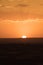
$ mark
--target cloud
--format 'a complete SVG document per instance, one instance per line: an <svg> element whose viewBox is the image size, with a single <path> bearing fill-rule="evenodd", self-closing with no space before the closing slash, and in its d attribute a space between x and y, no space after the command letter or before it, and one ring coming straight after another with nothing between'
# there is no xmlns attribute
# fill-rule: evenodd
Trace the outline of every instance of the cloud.
<svg viewBox="0 0 43 65"><path fill-rule="evenodd" d="M2 6L0 3L0 8Z"/></svg>
<svg viewBox="0 0 43 65"><path fill-rule="evenodd" d="M9 8L14 8L14 6L8 5L0 5L0 7Z"/></svg>
<svg viewBox="0 0 43 65"><path fill-rule="evenodd" d="M11 2L15 0L7 0Z"/></svg>
<svg viewBox="0 0 43 65"><path fill-rule="evenodd" d="M2 6L0 3L0 8Z"/></svg>
<svg viewBox="0 0 43 65"><path fill-rule="evenodd" d="M0 5L0 7L5 7L5 5Z"/></svg>
<svg viewBox="0 0 43 65"><path fill-rule="evenodd" d="M16 6L23 7L27 7L29 5L23 4L19 4Z"/></svg>
<svg viewBox="0 0 43 65"><path fill-rule="evenodd" d="M0 20L0 23L10 23L8 24L13 23L19 23L17 22L23 23L34 22L43 22L43 19L39 19L35 18L37 19L33 19L23 20L7 20L9 19L4 20Z"/></svg>
<svg viewBox="0 0 43 65"><path fill-rule="evenodd" d="M43 6L43 4L40 4L40 6Z"/></svg>
<svg viewBox="0 0 43 65"><path fill-rule="evenodd" d="M4 6L7 8L13 8L13 6Z"/></svg>

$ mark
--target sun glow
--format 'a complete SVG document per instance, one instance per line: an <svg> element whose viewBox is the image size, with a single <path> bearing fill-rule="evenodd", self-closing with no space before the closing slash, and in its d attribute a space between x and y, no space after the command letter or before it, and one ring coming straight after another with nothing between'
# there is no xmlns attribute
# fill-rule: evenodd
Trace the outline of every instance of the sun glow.
<svg viewBox="0 0 43 65"><path fill-rule="evenodd" d="M27 38L27 36L22 36L22 38Z"/></svg>

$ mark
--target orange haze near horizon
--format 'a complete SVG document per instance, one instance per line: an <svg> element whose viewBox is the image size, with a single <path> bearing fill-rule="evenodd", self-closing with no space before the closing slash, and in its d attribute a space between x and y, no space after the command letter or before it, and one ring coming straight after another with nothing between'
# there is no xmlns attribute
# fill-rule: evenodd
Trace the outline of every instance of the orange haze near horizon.
<svg viewBox="0 0 43 65"><path fill-rule="evenodd" d="M24 22L20 21L16 22L12 21L11 23L11 19L9 23L8 21L4 22L2 21L0 24L0 38L20 38L24 35L28 37L28 38L35 37L43 37L43 22L38 22L40 21L36 22L30 22L32 21L28 22L22 21Z"/></svg>

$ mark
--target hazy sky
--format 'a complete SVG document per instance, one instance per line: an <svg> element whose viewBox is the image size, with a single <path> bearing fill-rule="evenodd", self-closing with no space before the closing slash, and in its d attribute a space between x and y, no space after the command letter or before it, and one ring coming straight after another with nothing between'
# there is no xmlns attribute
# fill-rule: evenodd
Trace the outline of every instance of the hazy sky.
<svg viewBox="0 0 43 65"><path fill-rule="evenodd" d="M24 35L26 35L28 37L43 37L43 0L0 0L0 38L6 37L4 38L9 37L11 38L12 36L13 38L16 37L20 37Z"/></svg>
<svg viewBox="0 0 43 65"><path fill-rule="evenodd" d="M43 0L0 0L0 19L1 17L4 18L13 19L18 18L16 19L21 18L25 18L23 19L28 18L31 16L32 17L36 17L43 18Z"/></svg>

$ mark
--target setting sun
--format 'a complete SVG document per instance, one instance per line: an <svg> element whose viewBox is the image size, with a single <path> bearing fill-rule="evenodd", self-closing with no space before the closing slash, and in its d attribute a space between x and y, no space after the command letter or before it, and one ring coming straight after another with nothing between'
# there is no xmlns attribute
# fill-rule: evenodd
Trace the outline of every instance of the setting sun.
<svg viewBox="0 0 43 65"><path fill-rule="evenodd" d="M22 36L22 38L27 38L27 36Z"/></svg>

